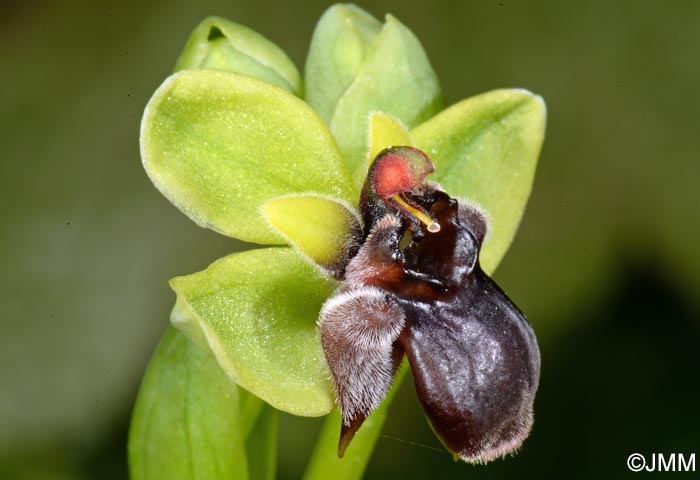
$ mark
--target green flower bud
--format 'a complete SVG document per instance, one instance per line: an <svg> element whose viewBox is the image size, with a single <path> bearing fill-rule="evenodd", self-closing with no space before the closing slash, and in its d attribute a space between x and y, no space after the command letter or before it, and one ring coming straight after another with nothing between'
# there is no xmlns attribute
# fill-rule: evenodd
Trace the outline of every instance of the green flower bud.
<svg viewBox="0 0 700 480"><path fill-rule="evenodd" d="M367 12L352 4L336 4L328 9L321 18L314 32L307 59L305 75L309 80L306 100L328 124L331 121L337 102L354 80L372 45L382 29L382 24Z"/></svg>
<svg viewBox="0 0 700 480"><path fill-rule="evenodd" d="M369 141L370 113L383 112L394 117L410 129L436 114L441 109L442 97L438 80L419 41L412 32L392 16L388 14L383 25L366 12L352 5L334 5L323 15L314 33L306 66L306 100L330 126L358 188L362 185L368 163L370 148Z"/></svg>
<svg viewBox="0 0 700 480"><path fill-rule="evenodd" d="M302 92L302 80L294 64L279 47L261 35L246 27L219 17L209 17L200 23L191 35L175 66L175 71L186 69L204 68L226 70L250 76L274 85L300 96Z"/></svg>

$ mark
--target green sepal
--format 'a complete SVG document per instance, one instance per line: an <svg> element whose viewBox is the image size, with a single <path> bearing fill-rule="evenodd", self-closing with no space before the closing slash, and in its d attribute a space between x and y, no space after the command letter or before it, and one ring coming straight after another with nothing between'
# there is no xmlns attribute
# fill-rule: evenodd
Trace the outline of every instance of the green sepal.
<svg viewBox="0 0 700 480"><path fill-rule="evenodd" d="M141 132L141 155L145 169L156 187L175 205L199 225L239 239L258 243L279 244L285 241L261 218L260 208L269 199L304 191L311 191L354 203L356 194L343 164L335 142L326 125L310 107L288 92L247 76L216 70L185 70L169 77L154 94L145 110Z"/></svg>
<svg viewBox="0 0 700 480"><path fill-rule="evenodd" d="M305 99L319 114L326 122L330 123L338 101L354 80L375 40L382 28L382 24L366 11L352 4L336 4L327 9L318 22L313 34L305 67L306 92Z"/></svg>
<svg viewBox="0 0 700 480"><path fill-rule="evenodd" d="M303 260L290 248L266 248L229 255L211 264L206 270L191 275L173 278L170 283L178 296L178 301L171 317L172 323L194 341L212 351L219 364L231 379L250 392L280 410L296 415L317 416L326 414L333 406L332 390L316 324L320 307L337 285Z"/></svg>
<svg viewBox="0 0 700 480"><path fill-rule="evenodd" d="M351 173L356 180L367 171L362 171L369 152L369 122L371 112L381 111L394 117L409 128L414 127L437 113L442 107L441 89L437 78L420 43L413 33L391 15L387 15L386 22L378 35L353 82L338 101L330 126Z"/></svg>
<svg viewBox="0 0 700 480"><path fill-rule="evenodd" d="M206 479L229 478L248 479L248 468L239 408L238 388L223 372L210 352L200 349L174 328L168 328L150 363L142 383L132 417L128 447L130 477L134 480L168 480L187 477Z"/></svg>
<svg viewBox="0 0 700 480"><path fill-rule="evenodd" d="M175 65L175 71L187 69L220 69L250 76L284 89L298 96L302 96L302 79L296 67L281 48L261 35L247 27L220 17L209 17L202 21L194 30L188 40L184 49Z"/></svg>
<svg viewBox="0 0 700 480"><path fill-rule="evenodd" d="M464 100L447 109L410 132L415 146L428 154L435 164L435 172L429 179L440 183L446 192L453 196L462 196L477 203L487 211L489 223L489 231L480 254L481 265L487 273L493 272L511 243L519 224L532 188L538 157L544 137L546 114L545 104L541 98L525 90L510 89L493 91Z"/></svg>

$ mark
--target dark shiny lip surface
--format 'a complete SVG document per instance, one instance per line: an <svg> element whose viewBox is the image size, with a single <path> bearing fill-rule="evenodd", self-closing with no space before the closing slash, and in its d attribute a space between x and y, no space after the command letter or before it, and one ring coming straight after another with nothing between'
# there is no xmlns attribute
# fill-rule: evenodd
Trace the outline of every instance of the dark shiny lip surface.
<svg viewBox="0 0 700 480"><path fill-rule="evenodd" d="M489 223L478 209L452 198L437 185L424 182L425 175L412 173L431 171L432 164L427 156L407 147L393 147L380 153L370 168L361 198L360 208L365 225L363 236L354 237L358 244L349 250L358 252L348 260L341 287L324 305L319 319L323 348L332 374L343 419L338 452L341 456L366 418L386 396L404 354L408 359L421 405L435 433L446 447L464 460L473 463L485 462L515 451L529 434L533 419L532 408L539 379L540 357L535 335L527 319L506 295L480 268L478 257ZM392 175L401 170L401 154L407 155L404 176L399 176L406 191L379 194L374 190L374 169L382 165L383 156L390 156ZM430 229L430 220L441 225L437 231ZM392 199L400 194L401 203Z"/></svg>

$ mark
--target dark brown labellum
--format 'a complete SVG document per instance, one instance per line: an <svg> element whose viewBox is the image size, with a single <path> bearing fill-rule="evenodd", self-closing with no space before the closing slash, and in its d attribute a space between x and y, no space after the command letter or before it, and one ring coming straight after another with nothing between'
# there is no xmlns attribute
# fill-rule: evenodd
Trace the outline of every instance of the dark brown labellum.
<svg viewBox="0 0 700 480"><path fill-rule="evenodd" d="M450 197L436 185L424 181L433 170L432 162L424 153L411 147L393 147L380 153L371 166L362 194L360 208L365 226L361 240L349 250L358 252L347 263L341 288L324 304L319 320L324 351L332 373L343 421L339 446L340 457L364 420L382 401L391 385L403 355L407 356L414 378L418 397L434 431L447 448L469 462L485 462L517 450L532 426L532 408L539 378L540 360L536 338L528 321L504 293L480 268L478 255L487 231L487 221L478 208Z"/></svg>

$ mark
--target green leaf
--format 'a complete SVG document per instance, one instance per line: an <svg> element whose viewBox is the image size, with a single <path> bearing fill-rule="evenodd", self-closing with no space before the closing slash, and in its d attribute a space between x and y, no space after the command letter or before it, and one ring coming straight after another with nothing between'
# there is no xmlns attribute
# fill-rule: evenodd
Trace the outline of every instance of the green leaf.
<svg viewBox="0 0 700 480"><path fill-rule="evenodd" d="M291 244L300 250L302 254L317 264L333 272L344 266L338 264L345 260L344 249L350 235L357 235L361 233L361 222L358 213L349 205L339 201L314 195L301 195L282 197L270 200L263 207L263 214L270 224L280 231Z"/></svg>
<svg viewBox="0 0 700 480"><path fill-rule="evenodd" d="M481 265L487 273L493 272L508 248L517 229L531 191L538 157L544 137L546 110L542 98L524 90L496 90L463 101L447 109L410 132L416 146L428 154L434 162L436 170L430 179L439 182L448 193L454 196L463 196L480 204L489 214L490 230L480 255Z"/></svg>
<svg viewBox="0 0 700 480"><path fill-rule="evenodd" d="M246 454L240 425L237 387L224 373L209 352L200 349L174 328L170 328L163 337L151 361L142 383L132 418L128 447L130 471L132 480L248 478Z"/></svg>
<svg viewBox="0 0 700 480"><path fill-rule="evenodd" d="M185 70L168 78L150 100L143 117L141 135L141 153L144 166L152 181L167 198L198 224L246 241L262 243L283 243L282 238L260 217L260 208L268 199L301 191L309 191L355 202L354 194L333 139L323 121L303 102L285 91L246 76L215 70Z"/></svg>
<svg viewBox="0 0 700 480"><path fill-rule="evenodd" d="M236 383L276 408L296 415L317 416L326 414L333 406L332 389L316 325L318 314L321 306L336 285L307 263L291 248L267 248L229 255L217 261L201 272L171 280L171 285L179 297L172 318L174 324L198 343L206 345L214 354L221 367Z"/></svg>
<svg viewBox="0 0 700 480"><path fill-rule="evenodd" d="M369 50L382 28L382 24L366 11L352 4L336 4L327 9L318 22L313 34L305 67L306 91L305 99L319 114L326 122L330 123L338 101L354 80Z"/></svg>
<svg viewBox="0 0 700 480"><path fill-rule="evenodd" d="M338 409L334 409L326 418L310 461L304 476L304 480L323 480L331 478L335 480L354 480L361 479L371 456L387 416L390 405L409 369L408 363L404 360L391 389L379 407L372 412L359 429L347 449L343 458L339 458L337 454L341 424L342 420Z"/></svg>
<svg viewBox="0 0 700 480"><path fill-rule="evenodd" d="M302 81L298 70L282 49L258 33L244 26L219 17L209 17L200 23L192 33L175 66L176 71L185 69L208 68L226 70L247 75L274 85L300 96L302 92Z"/></svg>
<svg viewBox="0 0 700 480"><path fill-rule="evenodd" d="M279 412L267 404L263 404L262 409L252 430L246 442L246 449L248 456L248 463L250 478L256 480L274 480L276 472L278 425L279 423Z"/></svg>
<svg viewBox="0 0 700 480"><path fill-rule="evenodd" d="M330 125L354 179L363 178L366 171L357 171L365 167L365 161L369 153L369 121L371 112L378 111L391 115L410 128L433 116L441 109L442 102L439 82L418 39L410 31L391 15L387 15L386 23L370 50L353 82L339 100ZM360 189L362 181L355 186Z"/></svg>

